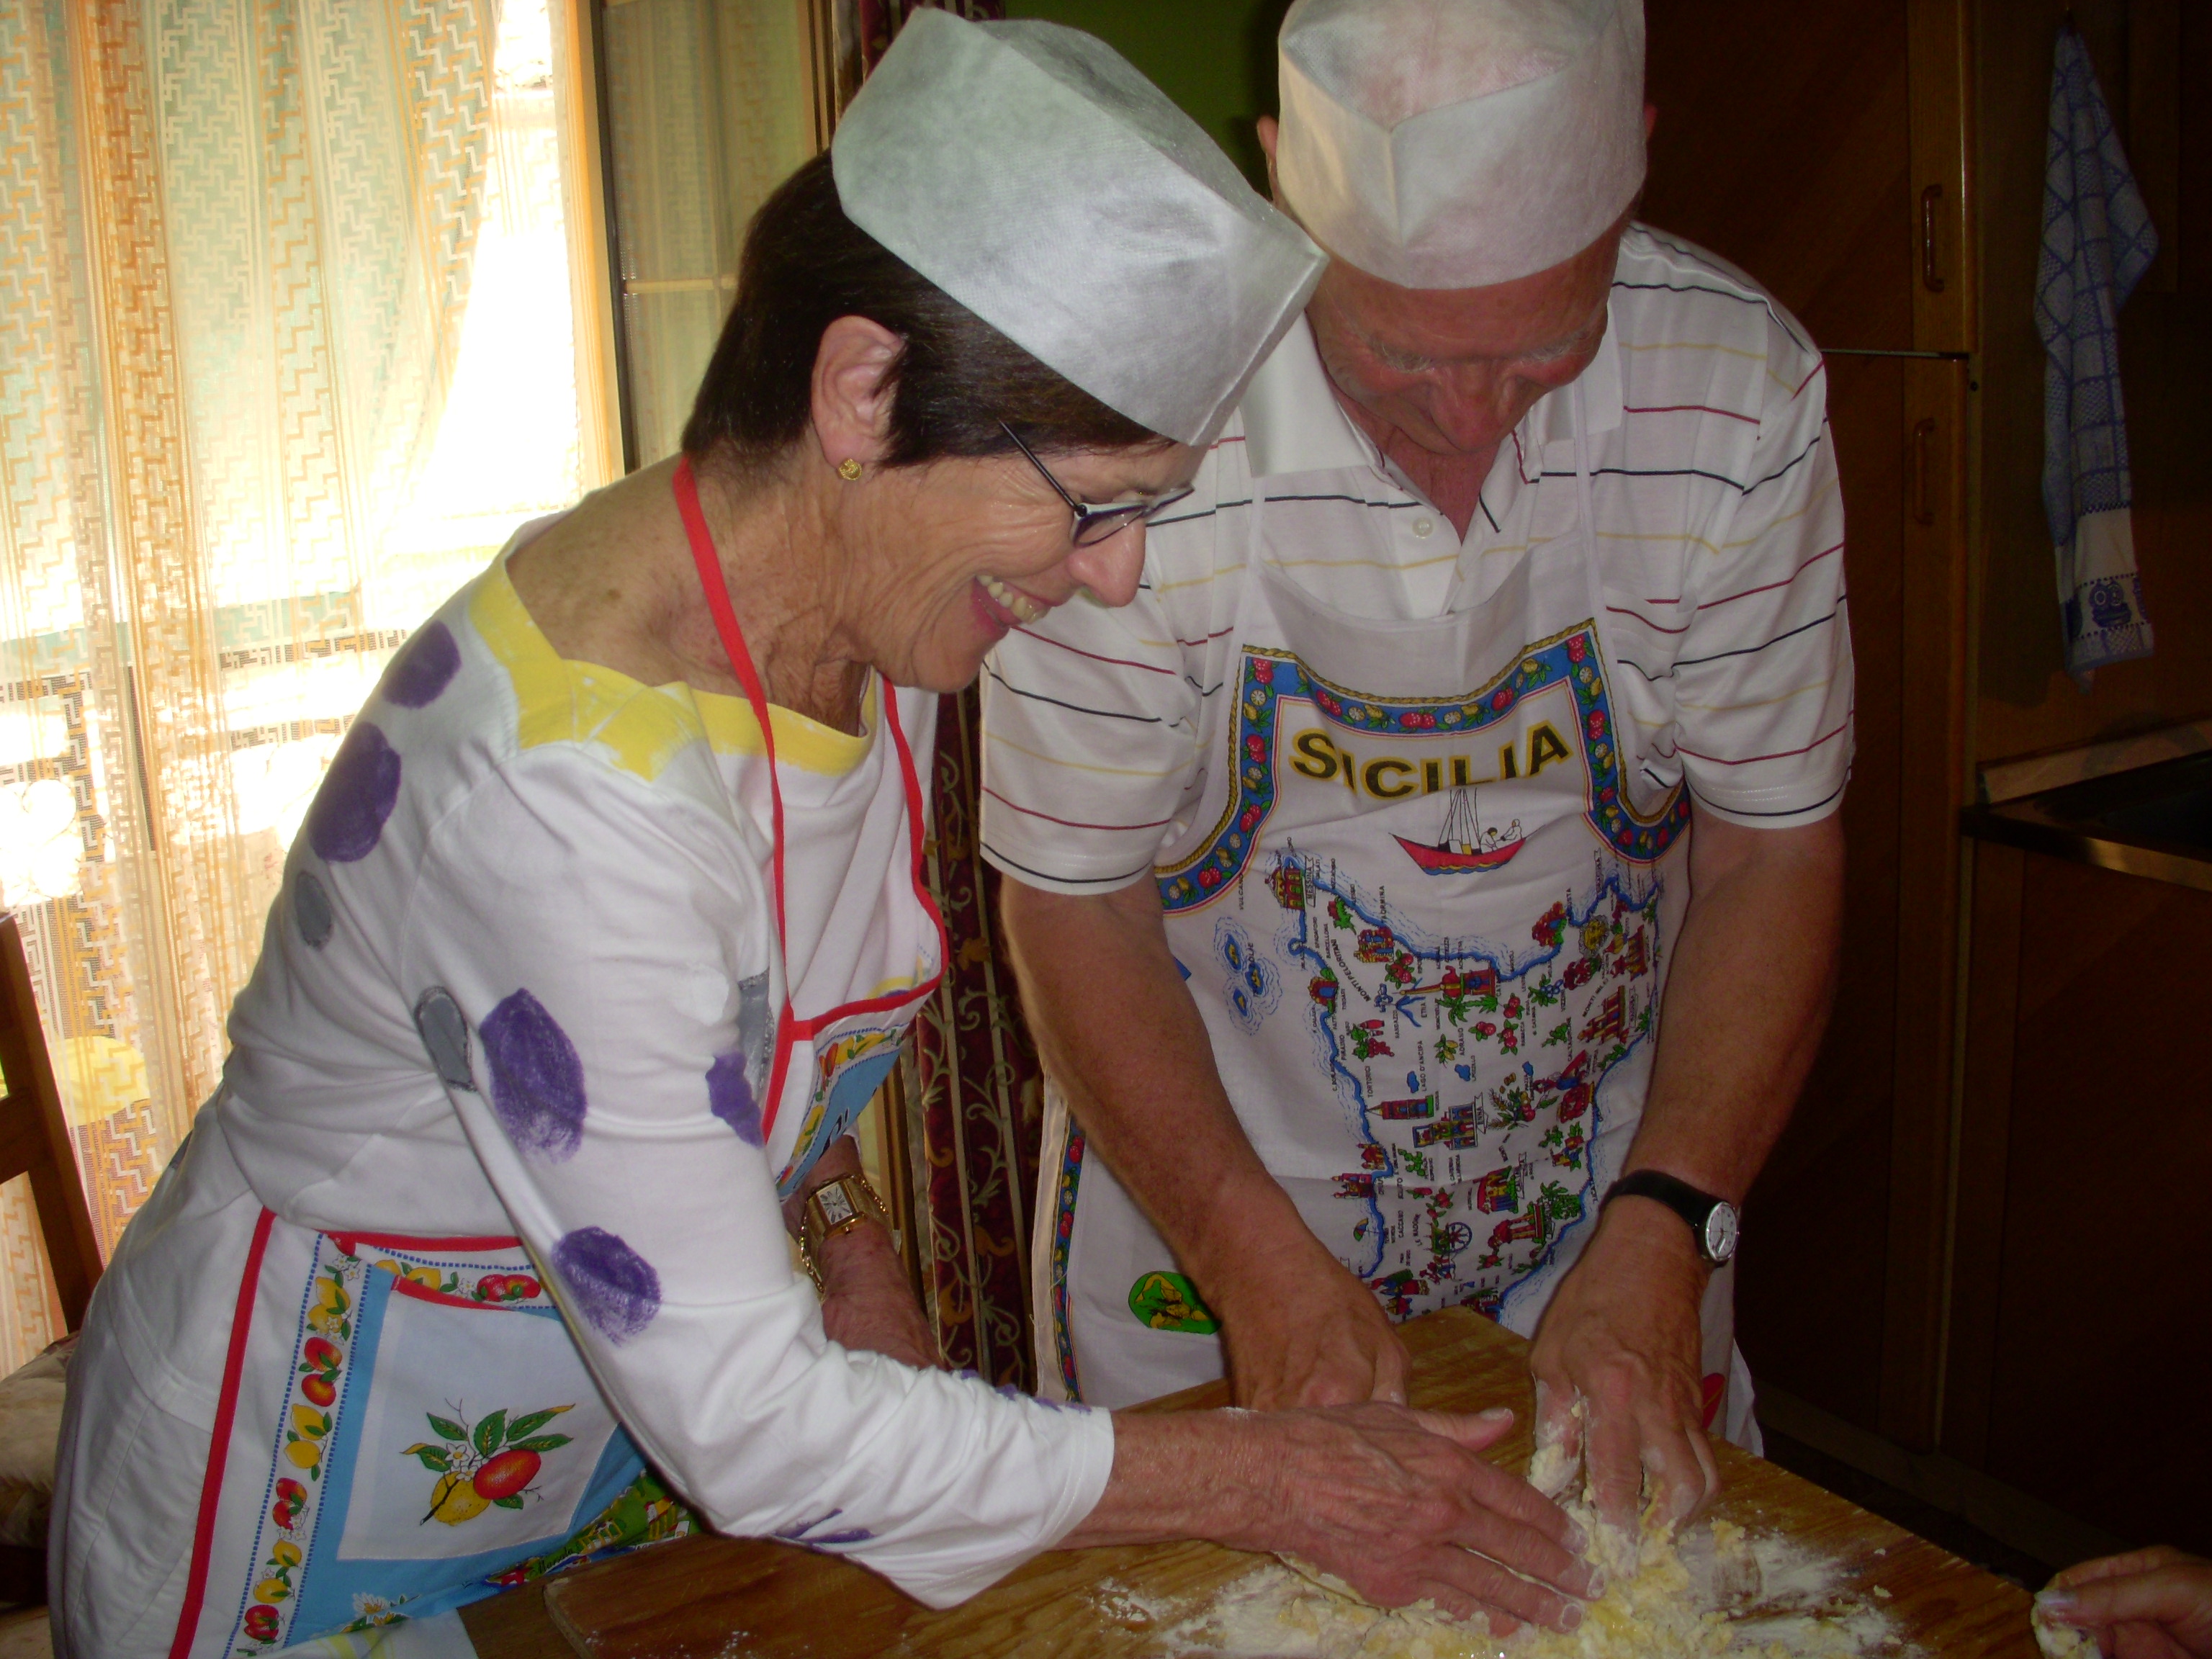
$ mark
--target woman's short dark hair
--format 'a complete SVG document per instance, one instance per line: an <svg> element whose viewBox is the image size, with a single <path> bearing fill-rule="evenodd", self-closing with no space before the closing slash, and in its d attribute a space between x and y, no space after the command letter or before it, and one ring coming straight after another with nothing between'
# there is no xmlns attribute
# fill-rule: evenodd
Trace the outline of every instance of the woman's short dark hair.
<svg viewBox="0 0 2212 1659"><path fill-rule="evenodd" d="M683 448L696 465L715 459L756 465L784 453L803 437L811 416L812 372L823 331L840 316L865 316L902 337L904 346L886 373L896 386L885 463L895 465L1013 452L1000 422L1007 422L1033 449L1108 449L1166 441L1066 380L906 264L846 217L825 153L804 164L759 210L749 229L741 259L738 292L683 434Z"/></svg>

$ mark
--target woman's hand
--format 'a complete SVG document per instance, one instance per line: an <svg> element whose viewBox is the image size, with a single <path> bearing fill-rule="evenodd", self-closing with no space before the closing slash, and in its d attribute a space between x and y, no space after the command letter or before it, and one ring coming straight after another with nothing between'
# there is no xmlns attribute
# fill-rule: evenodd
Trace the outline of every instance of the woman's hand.
<svg viewBox="0 0 2212 1659"><path fill-rule="evenodd" d="M1297 1557L1343 1579L1378 1606L1401 1606L1427 1598L1456 1618L1486 1613L1493 1635L1505 1636L1524 1621L1570 1631L1582 1620L1580 1601L1601 1588L1576 1553L1585 1541L1562 1511L1531 1487L1476 1455L1510 1428L1510 1411L1456 1417L1370 1402L1274 1413L1215 1413L1158 1416L1117 1415L1115 1465L1104 1498L1067 1543L1074 1547L1191 1537Z"/></svg>
<svg viewBox="0 0 2212 1659"><path fill-rule="evenodd" d="M864 1221L825 1241L815 1261L822 1278L822 1311L826 1334L846 1348L874 1352L921 1368L939 1368L944 1362L935 1338L917 1302L888 1229L872 1221ZM782 1205L787 1230L798 1237L805 1200L817 1188L844 1176L863 1173L856 1140L848 1134L828 1146L810 1170L800 1190Z"/></svg>
<svg viewBox="0 0 2212 1659"><path fill-rule="evenodd" d="M872 1351L920 1368L935 1368L944 1364L937 1341L915 1297L887 1229L867 1220L825 1242L817 1262L823 1277L822 1312L826 1334L846 1348Z"/></svg>
<svg viewBox="0 0 2212 1659"><path fill-rule="evenodd" d="M2038 1613L2045 1620L2081 1627L2096 1636L2110 1659L2212 1659L2212 1563L2162 1546L2081 1563L2059 1573L2036 1599Z"/></svg>

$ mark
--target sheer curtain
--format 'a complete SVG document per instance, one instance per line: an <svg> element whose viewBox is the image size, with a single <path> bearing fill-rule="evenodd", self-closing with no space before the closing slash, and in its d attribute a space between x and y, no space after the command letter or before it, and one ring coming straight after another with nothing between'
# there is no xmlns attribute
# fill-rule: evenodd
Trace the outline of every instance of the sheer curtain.
<svg viewBox="0 0 2212 1659"><path fill-rule="evenodd" d="M251 969L289 840L353 712L406 634L526 518L602 480L578 434L552 25L538 1L488 0L15 0L0 15L0 901L19 915L101 1245L110 1249L220 1077L228 1005ZM0 1192L0 1368L58 1332L23 1182ZM500 303L470 306L488 283Z"/></svg>
<svg viewBox="0 0 2212 1659"><path fill-rule="evenodd" d="M738 256L750 218L766 197L824 142L814 96L817 26L805 0L606 0L603 27L632 467L649 465L677 453L684 423L735 292Z"/></svg>

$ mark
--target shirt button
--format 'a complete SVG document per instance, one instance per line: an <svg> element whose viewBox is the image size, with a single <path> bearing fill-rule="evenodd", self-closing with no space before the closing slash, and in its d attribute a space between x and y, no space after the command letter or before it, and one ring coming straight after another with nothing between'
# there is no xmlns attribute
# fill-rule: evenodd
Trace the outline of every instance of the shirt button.
<svg viewBox="0 0 2212 1659"><path fill-rule="evenodd" d="M1431 535L1435 528L1434 520L1426 517L1421 517L1413 520L1411 526L1413 536L1425 538Z"/></svg>

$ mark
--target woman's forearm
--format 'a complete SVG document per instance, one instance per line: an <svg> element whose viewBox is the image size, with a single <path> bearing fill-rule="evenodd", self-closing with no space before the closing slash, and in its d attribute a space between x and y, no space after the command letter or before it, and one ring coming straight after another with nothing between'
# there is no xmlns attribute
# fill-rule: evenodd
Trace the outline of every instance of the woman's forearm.
<svg viewBox="0 0 2212 1659"><path fill-rule="evenodd" d="M1251 1531L1252 1513L1263 1497L1252 1487L1253 1462L1242 1424L1246 1413L1220 1411L1154 1415L1116 1413L1114 1474L1097 1506L1062 1547L1091 1547L1200 1538L1224 1543L1240 1541Z"/></svg>

